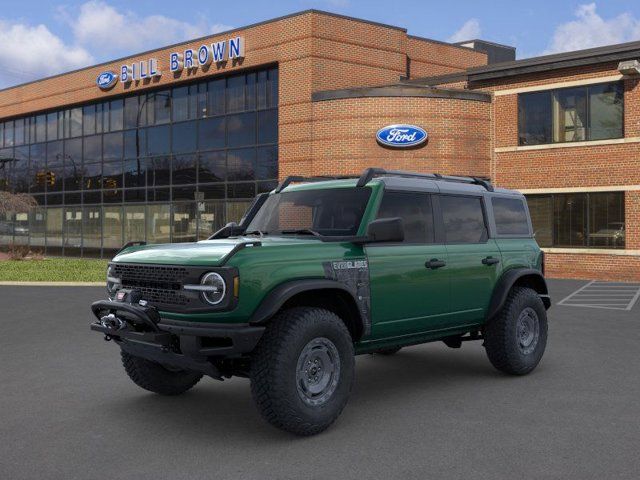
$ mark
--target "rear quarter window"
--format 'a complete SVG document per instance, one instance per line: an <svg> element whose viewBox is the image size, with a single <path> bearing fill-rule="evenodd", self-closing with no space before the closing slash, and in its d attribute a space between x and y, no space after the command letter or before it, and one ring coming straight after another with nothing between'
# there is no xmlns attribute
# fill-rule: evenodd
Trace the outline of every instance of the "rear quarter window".
<svg viewBox="0 0 640 480"><path fill-rule="evenodd" d="M497 235L516 235L529 236L530 232L526 207L523 199L500 198L494 197L491 202L492 203Z"/></svg>

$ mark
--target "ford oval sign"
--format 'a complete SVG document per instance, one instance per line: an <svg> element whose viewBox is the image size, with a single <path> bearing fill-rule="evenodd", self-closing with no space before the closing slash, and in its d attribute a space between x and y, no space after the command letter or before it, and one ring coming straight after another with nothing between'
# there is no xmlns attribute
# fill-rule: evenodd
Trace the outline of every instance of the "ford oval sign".
<svg viewBox="0 0 640 480"><path fill-rule="evenodd" d="M97 86L102 90L108 90L114 86L118 79L117 75L110 71L106 71L97 76L96 82Z"/></svg>
<svg viewBox="0 0 640 480"><path fill-rule="evenodd" d="M427 139L427 132L423 129L414 125L398 124L397 124L384 127L377 131L376 137L379 143L386 146L396 148L404 148L415 147L424 143Z"/></svg>

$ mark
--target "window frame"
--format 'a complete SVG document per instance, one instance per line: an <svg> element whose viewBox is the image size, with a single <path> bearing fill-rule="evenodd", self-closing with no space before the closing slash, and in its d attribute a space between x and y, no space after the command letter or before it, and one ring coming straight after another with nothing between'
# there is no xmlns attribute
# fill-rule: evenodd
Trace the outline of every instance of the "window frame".
<svg viewBox="0 0 640 480"><path fill-rule="evenodd" d="M627 237L626 230L627 226L626 205L625 191L606 191L604 192L584 192L562 193L558 192L552 193L536 194L532 194L527 197L545 197L551 199L552 218L551 227L551 245L540 247L543 248L556 248L572 250L576 249L611 250L627 250ZM624 244L621 246L612 246L606 245L604 246L590 245L588 238L592 232L590 232L592 223L591 209L592 205L590 195L595 195L602 194L606 194L610 195L615 194L620 196L622 213L622 220L625 226ZM584 196L585 207L584 216L584 223L585 243L581 245L564 245L556 241L558 236L556 210L557 212L557 198L566 195L580 195ZM532 238L536 238L532 223ZM531 222L531 214L529 216Z"/></svg>
<svg viewBox="0 0 640 480"><path fill-rule="evenodd" d="M624 81L619 80L615 81L609 81L591 84L578 85L519 93L517 95L517 145L520 147L525 147L547 145L557 145L577 143L614 140L624 138L626 133L625 116L626 105ZM555 121L553 111L553 106L555 95L559 92L573 89L584 89L586 97L586 105L585 114L588 124L585 128L585 140L569 140L557 141L553 140ZM621 124L621 135L613 137L595 139L591 140L591 100L590 89L594 87L599 87L605 85L616 85L620 88L622 101ZM522 121L521 103L525 96L533 94L539 94L544 92L550 92L549 101L551 102L549 110L551 113L550 123L551 129L549 142L531 143L522 143L523 132L521 131Z"/></svg>

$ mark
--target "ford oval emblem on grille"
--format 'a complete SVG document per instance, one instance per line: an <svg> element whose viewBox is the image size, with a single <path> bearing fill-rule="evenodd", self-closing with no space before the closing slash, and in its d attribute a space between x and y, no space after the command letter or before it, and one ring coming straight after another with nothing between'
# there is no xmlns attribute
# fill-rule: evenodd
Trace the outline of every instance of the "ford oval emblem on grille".
<svg viewBox="0 0 640 480"><path fill-rule="evenodd" d="M106 71L99 74L96 80L96 83L99 88L103 90L107 90L113 87L116 83L118 79L117 75L110 71Z"/></svg>
<svg viewBox="0 0 640 480"><path fill-rule="evenodd" d="M395 124L381 128L376 135L377 141L382 145L395 148L404 148L415 147L426 142L427 138L427 132L423 129L413 125L399 124Z"/></svg>

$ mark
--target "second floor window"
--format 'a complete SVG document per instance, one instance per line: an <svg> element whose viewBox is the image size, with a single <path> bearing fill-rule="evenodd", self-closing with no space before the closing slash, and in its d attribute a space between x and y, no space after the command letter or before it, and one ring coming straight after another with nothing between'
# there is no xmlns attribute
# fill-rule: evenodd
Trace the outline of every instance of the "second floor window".
<svg viewBox="0 0 640 480"><path fill-rule="evenodd" d="M622 82L600 84L519 94L518 99L518 123L519 145L530 145L610 139L623 137L623 117L624 107Z"/></svg>

